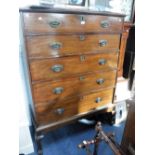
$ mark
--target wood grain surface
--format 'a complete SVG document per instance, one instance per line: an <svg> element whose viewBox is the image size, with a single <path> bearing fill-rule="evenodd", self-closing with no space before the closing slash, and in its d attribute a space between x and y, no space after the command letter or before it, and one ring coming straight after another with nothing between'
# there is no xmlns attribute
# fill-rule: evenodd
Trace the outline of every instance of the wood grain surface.
<svg viewBox="0 0 155 155"><path fill-rule="evenodd" d="M36 104L40 102L48 101L52 100L56 101L58 100L62 100L65 98L70 98L74 96L80 95L87 92L95 91L99 89L102 89L110 87L114 87L115 83L116 73L116 71L111 71L107 72L101 72L90 74L85 75L70 79L63 80L59 81L52 81L37 83L33 85L33 92L34 100ZM54 93L54 90L61 87L64 90L59 94ZM100 83L98 82L101 81Z"/></svg>
<svg viewBox="0 0 155 155"><path fill-rule="evenodd" d="M91 94L83 96L72 98L69 100L60 101L48 103L48 105L46 102L46 106L37 106L36 108L37 116L37 120L40 125L42 124L46 124L46 123L58 121L63 120L70 117L86 112L92 111L105 105L111 102L112 100L113 89L110 89L106 90ZM101 102L97 103L96 104L96 100L99 96L102 100ZM57 111L58 109L61 110L59 109L63 110L62 114L58 113ZM42 103L41 105L43 105Z"/></svg>
<svg viewBox="0 0 155 155"><path fill-rule="evenodd" d="M115 32L120 33L122 30L123 21L121 17L112 17L104 16L98 15L100 16L84 15L68 14L50 13L23 13L24 19L25 28L24 26L25 32L26 34L37 33L50 33L48 32L55 33L62 33L66 32L70 33L75 32L73 33L80 32L107 32ZM55 28L51 27L49 23L55 21L60 22L60 23L57 28ZM101 27L101 22L103 21L107 21L109 24L110 25L106 28Z"/></svg>
<svg viewBox="0 0 155 155"><path fill-rule="evenodd" d="M34 60L30 62L30 68L31 76L33 81L42 80L53 80L62 78L67 77L71 77L80 74L89 72L100 71L106 71L116 69L117 67L118 53L116 52L112 53L109 53L95 54L76 56L64 57L60 58L48 59L38 60ZM63 69L59 72L54 72L51 68L56 66L54 65L59 65L63 66ZM105 62L105 64L100 65L100 61L101 61L104 60Z"/></svg>
<svg viewBox="0 0 155 155"><path fill-rule="evenodd" d="M94 52L100 52L112 50L119 50L119 47L120 35L115 34L115 35L96 34L92 35L86 35L80 34L82 35L78 35L74 34L76 35L56 35L40 36L36 36L26 37L27 46L28 52L28 56L31 58L38 58L55 57L67 55L82 54ZM58 42L61 46L57 48L55 48L51 45L56 45ZM102 46L100 42L104 42L105 40L106 44Z"/></svg>

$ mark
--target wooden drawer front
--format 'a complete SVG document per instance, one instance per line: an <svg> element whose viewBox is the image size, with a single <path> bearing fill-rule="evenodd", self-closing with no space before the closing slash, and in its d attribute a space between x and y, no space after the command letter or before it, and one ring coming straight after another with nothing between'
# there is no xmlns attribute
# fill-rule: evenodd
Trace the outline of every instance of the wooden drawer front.
<svg viewBox="0 0 155 155"><path fill-rule="evenodd" d="M68 77L74 76L78 74L81 74L87 72L97 71L102 70L104 71L117 68L117 65L118 53L114 52L115 53L106 53L98 54L86 55L67 57L51 59L35 60L31 61L30 66L30 70L32 78L32 80L41 80L54 79Z"/></svg>
<svg viewBox="0 0 155 155"><path fill-rule="evenodd" d="M113 90L114 89L108 89L110 90L106 90L91 94L75 98L73 98L69 100L59 101L59 100L56 102L42 103L41 106L36 106L37 121L41 124L45 124L49 122L51 122L60 121L82 113L88 112L94 110L98 108L100 108L105 105L112 102Z"/></svg>
<svg viewBox="0 0 155 155"><path fill-rule="evenodd" d="M97 35L61 35L47 36L43 36L27 37L27 43L28 53L29 57L39 57L37 58L53 56L68 55L74 54L87 53L100 51L109 50L118 50L119 48L120 35L107 35L99 34Z"/></svg>
<svg viewBox="0 0 155 155"><path fill-rule="evenodd" d="M67 98L79 95L80 94L82 94L86 92L94 91L97 89L101 89L109 87L114 87L115 83L116 73L116 71L111 71L107 72L104 72L89 74L78 77L60 81L54 82L53 81L47 82L43 82L36 84L34 84L32 89L33 89L34 98L35 102L42 102L52 100L56 101L58 100L62 100L63 98Z"/></svg>
<svg viewBox="0 0 155 155"><path fill-rule="evenodd" d="M55 33L62 33L81 32L107 32L121 32L122 28L122 19L124 18L118 17L112 17L97 15L79 15L67 14L47 13L24 13L24 17L25 29L26 33L50 33L48 32Z"/></svg>

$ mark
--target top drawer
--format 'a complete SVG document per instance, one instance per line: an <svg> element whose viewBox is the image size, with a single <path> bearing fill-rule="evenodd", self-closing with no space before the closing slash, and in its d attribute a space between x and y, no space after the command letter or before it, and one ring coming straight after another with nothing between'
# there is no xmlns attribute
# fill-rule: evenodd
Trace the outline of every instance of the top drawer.
<svg viewBox="0 0 155 155"><path fill-rule="evenodd" d="M24 25L25 31L27 34L36 33L70 33L75 32L73 33L84 32L110 32L121 32L123 23L123 18L119 17L113 17L97 15L82 15L68 14L48 13L24 13Z"/></svg>

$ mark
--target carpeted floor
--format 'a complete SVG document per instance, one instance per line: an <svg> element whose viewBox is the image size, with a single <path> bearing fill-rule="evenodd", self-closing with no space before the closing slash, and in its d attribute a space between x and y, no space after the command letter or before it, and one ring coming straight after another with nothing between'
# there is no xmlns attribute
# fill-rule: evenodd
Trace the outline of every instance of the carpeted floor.
<svg viewBox="0 0 155 155"><path fill-rule="evenodd" d="M88 140L92 138L95 134L94 125L88 125L80 123L76 123L74 124L68 125L62 128L60 128L45 135L44 139L42 140L43 152L44 155L86 155L86 154L85 150L81 149L78 149L78 144L82 142L84 140ZM124 122L116 126L114 125L103 124L103 128L106 133L109 132L114 132L116 136L115 135L115 139L119 144L121 141L124 129L125 123L126 122ZM114 155L113 153L107 144L103 143L101 143L99 147L99 150L98 154L101 155ZM36 150L35 151L35 152L30 155L37 155ZM93 146L91 146L90 149L93 150Z"/></svg>

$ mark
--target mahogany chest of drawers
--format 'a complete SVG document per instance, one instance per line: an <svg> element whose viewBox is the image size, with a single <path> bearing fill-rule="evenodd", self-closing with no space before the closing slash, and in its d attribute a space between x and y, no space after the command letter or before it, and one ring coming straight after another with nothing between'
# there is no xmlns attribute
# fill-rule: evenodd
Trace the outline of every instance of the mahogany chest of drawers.
<svg viewBox="0 0 155 155"><path fill-rule="evenodd" d="M38 146L38 153L41 154L41 147L40 140L43 133L71 121L102 110L113 102L117 75L117 70L119 54L120 40L122 32L124 17L123 15L119 14L100 12L81 11L61 10L56 9L50 10L44 10L20 9L26 58L33 102L30 107L32 112L32 118L35 126L36 134L36 139Z"/></svg>

